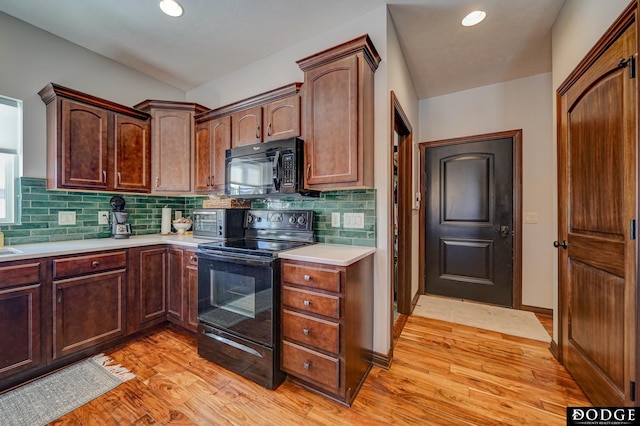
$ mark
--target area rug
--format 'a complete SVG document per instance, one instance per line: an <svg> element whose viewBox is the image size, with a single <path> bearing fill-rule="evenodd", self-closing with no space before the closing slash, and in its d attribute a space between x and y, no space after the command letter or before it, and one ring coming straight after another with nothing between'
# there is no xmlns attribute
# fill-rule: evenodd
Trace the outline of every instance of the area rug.
<svg viewBox="0 0 640 426"><path fill-rule="evenodd" d="M551 338L533 312L499 307L455 299L421 295L414 309L413 315L460 324L507 334L546 342L550 342Z"/></svg>
<svg viewBox="0 0 640 426"><path fill-rule="evenodd" d="M111 359L102 353L94 357L84 360L32 382L0 395L0 423L4 426L25 426L44 425L70 412L116 387L120 384L135 377L129 370L119 365L115 365Z"/></svg>

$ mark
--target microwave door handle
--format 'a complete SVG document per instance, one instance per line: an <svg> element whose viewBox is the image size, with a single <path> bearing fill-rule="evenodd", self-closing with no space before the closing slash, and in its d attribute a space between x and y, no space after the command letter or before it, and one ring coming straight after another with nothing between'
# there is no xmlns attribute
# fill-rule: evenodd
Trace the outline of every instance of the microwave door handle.
<svg viewBox="0 0 640 426"><path fill-rule="evenodd" d="M275 155L273 162L273 177L274 187L277 192L279 192L280 188L280 183L281 179L280 177L281 173L280 152L276 150Z"/></svg>

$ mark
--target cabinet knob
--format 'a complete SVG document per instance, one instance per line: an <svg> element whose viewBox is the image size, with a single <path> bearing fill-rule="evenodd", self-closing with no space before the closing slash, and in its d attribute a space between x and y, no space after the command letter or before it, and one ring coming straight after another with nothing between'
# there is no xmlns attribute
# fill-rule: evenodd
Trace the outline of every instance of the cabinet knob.
<svg viewBox="0 0 640 426"><path fill-rule="evenodd" d="M305 282L306 280L307 282L311 280L311 277L310 276L305 274L303 278Z"/></svg>
<svg viewBox="0 0 640 426"><path fill-rule="evenodd" d="M122 179L121 172L119 172L117 173L118 179L118 183L121 184L122 184Z"/></svg>
<svg viewBox="0 0 640 426"><path fill-rule="evenodd" d="M306 179L309 180L310 176L311 165L310 162L307 166L307 168Z"/></svg>
<svg viewBox="0 0 640 426"><path fill-rule="evenodd" d="M308 300L305 300L304 299L303 304L305 307L309 307L311 304L312 303Z"/></svg>
<svg viewBox="0 0 640 426"><path fill-rule="evenodd" d="M310 334L310 330L305 328L304 330L303 328L303 333L305 336L309 336Z"/></svg>
<svg viewBox="0 0 640 426"><path fill-rule="evenodd" d="M258 126L260 125L256 126L256 138L259 139L260 139L260 126Z"/></svg>
<svg viewBox="0 0 640 426"><path fill-rule="evenodd" d="M303 368L307 370L309 370L311 366L311 363L308 361L307 361L303 363Z"/></svg>
<svg viewBox="0 0 640 426"><path fill-rule="evenodd" d="M96 268L97 267L101 264L97 261L93 261L92 263L92 267Z"/></svg>
<svg viewBox="0 0 640 426"><path fill-rule="evenodd" d="M58 286L57 289L57 294L58 292L57 299L57 303L61 303L62 297L62 288Z"/></svg>
<svg viewBox="0 0 640 426"><path fill-rule="evenodd" d="M106 185L107 179L107 174L105 170L103 170L103 183L105 183Z"/></svg>
<svg viewBox="0 0 640 426"><path fill-rule="evenodd" d="M197 261L197 257L193 255L192 254L189 258L190 261L195 262Z"/></svg>
<svg viewBox="0 0 640 426"><path fill-rule="evenodd" d="M268 123L267 134L269 136L271 136L271 130L272 126L271 122Z"/></svg>

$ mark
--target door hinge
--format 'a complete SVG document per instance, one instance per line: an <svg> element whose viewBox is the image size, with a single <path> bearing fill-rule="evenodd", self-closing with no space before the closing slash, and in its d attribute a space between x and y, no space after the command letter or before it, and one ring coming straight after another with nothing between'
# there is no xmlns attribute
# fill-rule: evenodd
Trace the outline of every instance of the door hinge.
<svg viewBox="0 0 640 426"><path fill-rule="evenodd" d="M629 396L630 401L635 402L636 398L636 382L634 381L630 381L630 385Z"/></svg>
<svg viewBox="0 0 640 426"><path fill-rule="evenodd" d="M634 219L632 219L630 225L630 236L631 240L635 240L636 238L636 220Z"/></svg>
<svg viewBox="0 0 640 426"><path fill-rule="evenodd" d="M618 67L623 68L629 67L629 78L632 79L636 77L636 65L635 58L633 55L628 58L621 58L618 64Z"/></svg>

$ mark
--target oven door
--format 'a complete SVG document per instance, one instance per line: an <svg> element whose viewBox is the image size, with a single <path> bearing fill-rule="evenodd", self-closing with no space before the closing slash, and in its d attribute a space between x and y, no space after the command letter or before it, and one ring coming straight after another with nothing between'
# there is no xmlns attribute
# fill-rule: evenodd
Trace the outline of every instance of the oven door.
<svg viewBox="0 0 640 426"><path fill-rule="evenodd" d="M271 348L275 342L275 333L274 329L277 301L275 294L275 286L279 280L278 259L274 258L226 253L221 254L198 250L198 320L203 323Z"/></svg>

